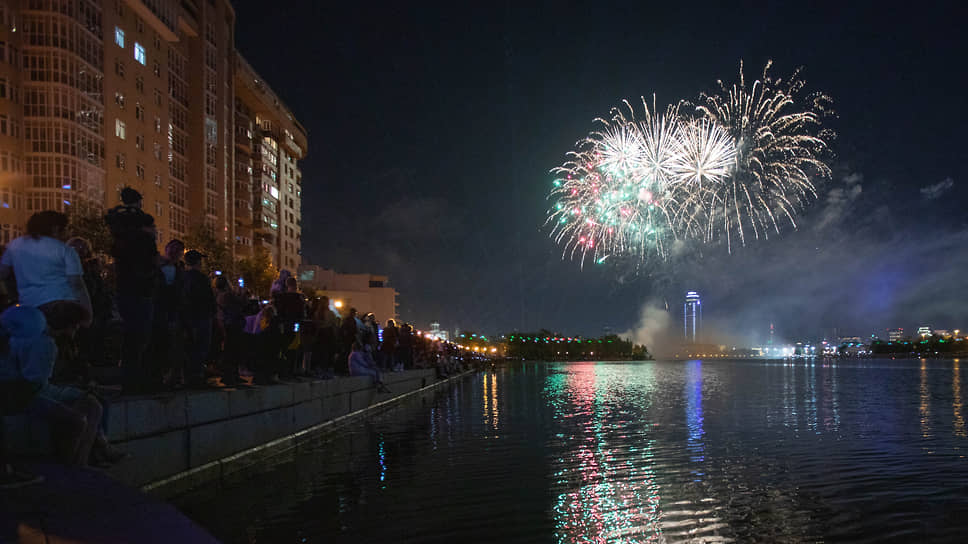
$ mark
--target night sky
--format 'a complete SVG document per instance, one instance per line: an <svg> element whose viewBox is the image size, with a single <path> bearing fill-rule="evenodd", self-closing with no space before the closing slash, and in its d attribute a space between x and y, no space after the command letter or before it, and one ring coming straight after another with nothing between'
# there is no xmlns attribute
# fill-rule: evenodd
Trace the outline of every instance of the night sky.
<svg viewBox="0 0 968 544"><path fill-rule="evenodd" d="M309 131L309 155L303 163L303 250L305 261L345 272L387 274L400 294L400 316L421 328L438 319L444 328L500 333L543 327L568 334L600 335L606 326L619 333L647 324L644 342L663 343L661 330L680 320L685 289L700 290L708 329L740 343L763 341L770 322L776 323L778 337L789 340L828 333L867 335L894 326L968 329L968 231L965 220L966 41L962 35L963 14L955 3L920 3L909 11L886 8L890 4L738 3L588 3L580 7L562 7L563 2L412 5L288 0L268 10L264 1L237 1L237 47L282 97ZM834 178L819 188L820 198L804 215L797 230L726 253L722 247L707 247L702 257L634 272L629 266L585 265L566 260L543 228L552 176L548 171L621 99L656 93L660 105L715 89L716 79L734 80L742 58L749 78L758 76L767 59L774 59L773 75L785 76L801 65L810 91L823 90L836 101Z"/></svg>

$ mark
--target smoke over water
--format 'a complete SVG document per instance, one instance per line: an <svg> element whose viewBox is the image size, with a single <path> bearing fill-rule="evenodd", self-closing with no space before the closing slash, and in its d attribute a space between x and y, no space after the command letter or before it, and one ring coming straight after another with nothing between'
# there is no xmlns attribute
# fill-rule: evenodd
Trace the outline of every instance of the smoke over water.
<svg viewBox="0 0 968 544"><path fill-rule="evenodd" d="M907 207L892 210L882 196L894 188L887 180L867 181L860 172L840 171L816 207L806 213L798 229L790 229L729 253L713 245L692 248L682 256L660 264L641 281L651 293L639 311L638 319L625 335L660 357L679 350L683 342L682 305L686 291L697 290L704 301L701 343L741 347L761 346L772 339L776 344L849 336L881 336L888 327L915 328L926 324L945 329L967 329L968 313L961 293L968 292L968 251L968 224L949 225L952 217L963 217L961 186L948 178L917 190L909 190ZM771 338L770 325L775 323L775 338Z"/></svg>
<svg viewBox="0 0 968 544"><path fill-rule="evenodd" d="M663 304L655 300L650 300L643 305L639 318L635 326L628 330L619 334L620 338L630 338L634 343L645 345L653 355L658 357L672 355L677 347L681 342L681 332L677 326L677 322Z"/></svg>

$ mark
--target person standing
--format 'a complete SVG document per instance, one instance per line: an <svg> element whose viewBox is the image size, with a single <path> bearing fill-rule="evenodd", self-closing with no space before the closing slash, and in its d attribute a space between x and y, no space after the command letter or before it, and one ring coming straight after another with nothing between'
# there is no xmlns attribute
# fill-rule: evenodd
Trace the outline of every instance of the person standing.
<svg viewBox="0 0 968 544"><path fill-rule="evenodd" d="M27 224L27 235L16 238L7 245L0 262L0 280L6 280L13 274L19 294L19 304L37 308L47 315L52 307L59 304L79 304L85 313L81 324L86 327L90 325L93 314L90 297L84 281L84 271L77 252L66 244L68 219L66 215L53 211L42 211L32 215Z"/></svg>
<svg viewBox="0 0 968 544"><path fill-rule="evenodd" d="M90 327L79 329L75 338L72 374L81 379L81 383L87 383L88 369L91 365L103 366L106 361L104 346L108 327L113 311L113 302L105 281L103 267L100 259L93 252L90 242L82 237L73 237L66 243L76 251L81 261L85 286L89 294L92 310L92 321Z"/></svg>
<svg viewBox="0 0 968 544"><path fill-rule="evenodd" d="M127 186L121 192L122 204L111 209L104 218L114 239L111 251L114 261L117 306L122 322L121 364L123 375L123 391L128 392L146 391L158 384L149 384L144 361L146 350L149 344L153 325L154 297L156 290L156 270L158 259L154 218L142 210L142 196L135 190Z"/></svg>
<svg viewBox="0 0 968 544"><path fill-rule="evenodd" d="M276 309L283 340L281 350L284 356L285 363L279 372L285 376L303 376L308 375L307 369L303 368L300 347L301 341L300 327L306 315L304 296L299 292L297 280L290 275L286 277L284 290L273 294L273 304Z"/></svg>
<svg viewBox="0 0 968 544"><path fill-rule="evenodd" d="M410 370L413 366L413 360L414 342L413 329L410 324L404 324L400 329L398 337L397 362L394 368L395 371Z"/></svg>
<svg viewBox="0 0 968 544"><path fill-rule="evenodd" d="M316 340L313 357L313 367L318 378L328 372L331 376L337 345L337 340L339 328L337 315L330 309L330 299L324 295L319 301L314 312L314 319Z"/></svg>
<svg viewBox="0 0 968 544"><path fill-rule="evenodd" d="M367 313L363 319L363 326L361 334L361 340L365 346L370 346L370 353L375 355L377 352L379 341L379 327L373 313Z"/></svg>
<svg viewBox="0 0 968 544"><path fill-rule="evenodd" d="M171 239L165 247L164 255L161 259L158 273L159 283L154 304L153 329L151 346L152 372L170 387L176 387L183 378L180 374L184 365L184 345L180 319L180 311L184 296L184 280L185 264L183 260L185 251L185 244L180 239Z"/></svg>
<svg viewBox="0 0 968 544"><path fill-rule="evenodd" d="M223 274L216 279L216 299L218 310L217 322L221 333L222 342L221 361L222 382L226 385L236 385L240 383L239 368L242 358L243 329L245 322L243 311L245 300L234 289Z"/></svg>
<svg viewBox="0 0 968 544"><path fill-rule="evenodd" d="M350 308L349 313L342 321L340 328L341 352L339 356L340 360L347 360L352 350L353 343L360 341L360 332L358 324L357 312L356 308ZM348 371L348 367L342 367L341 371Z"/></svg>
<svg viewBox="0 0 968 544"><path fill-rule="evenodd" d="M199 388L205 384L205 368L210 349L213 323L217 309L216 299L208 275L202 272L202 261L205 255L195 250L190 250L185 255L186 270L184 274L184 299L181 310L181 320L185 329L187 358L185 372L186 385Z"/></svg>
<svg viewBox="0 0 968 544"><path fill-rule="evenodd" d="M398 345L398 340L399 332L394 320L389 318L383 331L382 342L380 346L382 365L385 370L393 370L396 365L396 353Z"/></svg>

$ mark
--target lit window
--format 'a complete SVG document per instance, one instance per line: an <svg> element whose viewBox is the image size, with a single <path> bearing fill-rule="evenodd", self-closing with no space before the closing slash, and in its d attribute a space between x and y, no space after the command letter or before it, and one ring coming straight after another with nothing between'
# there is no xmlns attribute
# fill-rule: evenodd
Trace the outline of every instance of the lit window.
<svg viewBox="0 0 968 544"><path fill-rule="evenodd" d="M136 60L143 65L147 64L146 63L146 55L144 47L137 42L136 42L134 46L134 55Z"/></svg>
<svg viewBox="0 0 968 544"><path fill-rule="evenodd" d="M126 139L125 130L125 123L119 119L116 119L116 136L123 140Z"/></svg>
<svg viewBox="0 0 968 544"><path fill-rule="evenodd" d="M125 46L124 39L124 31L117 27L115 29L115 41L118 46L122 48Z"/></svg>

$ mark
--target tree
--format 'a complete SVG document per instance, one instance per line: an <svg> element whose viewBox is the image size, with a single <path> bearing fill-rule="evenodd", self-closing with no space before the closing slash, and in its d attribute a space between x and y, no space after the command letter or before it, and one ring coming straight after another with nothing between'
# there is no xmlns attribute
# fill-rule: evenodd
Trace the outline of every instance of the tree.
<svg viewBox="0 0 968 544"><path fill-rule="evenodd" d="M231 257L231 249L227 243L219 239L213 234L212 230L203 224L193 227L184 240L187 249L194 249L206 255L209 267L213 270L219 270L228 275L233 276L236 268Z"/></svg>
<svg viewBox="0 0 968 544"><path fill-rule="evenodd" d="M261 247L256 249L253 257L241 259L237 263L237 271L243 278L250 291L258 295L268 295L271 287L272 283L278 275L278 271L272 262L271 257L267 249Z"/></svg>
<svg viewBox="0 0 968 544"><path fill-rule="evenodd" d="M68 228L71 235L84 238L91 244L92 250L95 254L105 254L109 253L113 242L113 238L105 220L100 206L90 203L79 201L72 205L68 214L69 221Z"/></svg>

